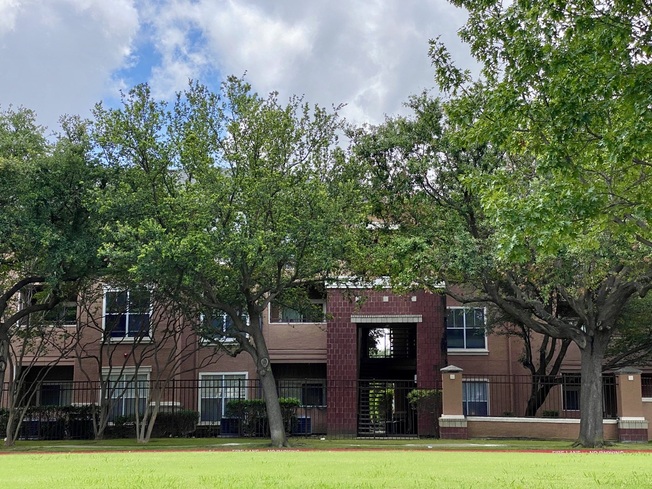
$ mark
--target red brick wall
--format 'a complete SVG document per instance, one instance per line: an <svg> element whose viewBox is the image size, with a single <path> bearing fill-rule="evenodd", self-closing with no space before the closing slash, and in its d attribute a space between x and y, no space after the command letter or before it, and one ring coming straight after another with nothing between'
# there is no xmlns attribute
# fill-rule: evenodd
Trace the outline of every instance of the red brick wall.
<svg viewBox="0 0 652 489"><path fill-rule="evenodd" d="M327 311L329 315L327 335L328 411L329 434L355 434L357 430L357 384L359 369L357 324L351 322L351 315L422 315L422 322L417 324L417 385L421 388L435 388L440 386L440 376L439 369L446 365L441 353L442 338L444 334L445 300L442 296L421 292L412 293L400 296L393 294L388 290L355 290L329 289ZM432 431L432 423L426 419L419 423L419 433Z"/></svg>

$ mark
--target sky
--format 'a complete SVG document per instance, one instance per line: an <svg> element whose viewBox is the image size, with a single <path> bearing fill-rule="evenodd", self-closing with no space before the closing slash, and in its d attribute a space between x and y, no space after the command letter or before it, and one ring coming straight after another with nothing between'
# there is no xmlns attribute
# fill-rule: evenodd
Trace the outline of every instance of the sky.
<svg viewBox="0 0 652 489"><path fill-rule="evenodd" d="M328 107L346 103L340 114L353 124L379 124L386 115L406 114L404 104L410 95L434 89L433 69L428 56L428 40L441 36L460 67L473 67L468 48L459 42L456 32L466 20L465 12L450 5L446 0L0 0L0 110L22 106L36 111L39 123L56 130L61 114L88 116L97 101L115 107L119 102L120 92L147 81L157 99L169 100L192 79L217 89L227 75L244 76L260 95L277 90L282 101L293 95L303 95L306 101Z"/></svg>

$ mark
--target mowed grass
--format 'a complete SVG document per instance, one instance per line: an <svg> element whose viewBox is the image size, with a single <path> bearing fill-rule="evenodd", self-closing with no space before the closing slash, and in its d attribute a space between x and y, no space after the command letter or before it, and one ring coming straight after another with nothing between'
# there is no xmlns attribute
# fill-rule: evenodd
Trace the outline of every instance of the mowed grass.
<svg viewBox="0 0 652 489"><path fill-rule="evenodd" d="M270 451L218 451L105 452L83 453L16 453L0 455L0 477L4 488L69 488L185 488L417 488L638 488L652 487L652 453L622 452L586 453L543 453L418 450Z"/></svg>

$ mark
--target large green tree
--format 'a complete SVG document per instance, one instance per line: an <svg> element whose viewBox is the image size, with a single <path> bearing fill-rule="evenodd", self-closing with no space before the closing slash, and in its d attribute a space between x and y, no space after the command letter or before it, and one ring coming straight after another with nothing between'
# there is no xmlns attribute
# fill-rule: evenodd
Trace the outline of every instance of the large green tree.
<svg viewBox="0 0 652 489"><path fill-rule="evenodd" d="M29 109L10 109L0 113L0 381L4 380L8 365L10 381L20 369L11 356L11 340L19 333L22 344L34 337L37 342L51 324L41 320L43 315L74 294L82 282L97 275L103 264L97 257L99 225L91 201L91 196L102 182L89 154L89 143L83 122L73 118L64 119L61 134L54 136L52 143L44 137L43 128L35 123L35 114ZM13 443L9 426L7 444Z"/></svg>
<svg viewBox="0 0 652 489"><path fill-rule="evenodd" d="M610 227L595 230L595 221L605 222L602 211L594 211L595 219L576 219L572 235L546 244L550 233L560 233L542 225L525 233L520 227L511 234L501 227L504 220L520 221L529 219L514 208L516 204L500 203L495 196L497 180L509 178L512 188L503 188L515 200L529 201L536 192L540 169L536 158L528 154L513 154L492 143L469 140L468 128L458 124L457 113L447 117L438 101L423 96L412 99L413 117L389 119L382 127L356 133L356 155L368 165L377 198L376 214L389 226L377 230L379 243L388 245L378 247L380 270L390 274L399 284L420 284L433 288L445 283L447 292L463 302L492 303L499 309L501 317L520 327L526 336L532 331L548 337L548 346L556 345L557 338L563 351L571 341L577 343L582 355L581 444L591 446L602 444L602 369L610 339L622 324L617 321L629 299L648 290L652 277L649 265L650 248L639 246L635 237L617 233ZM546 382L534 386L530 414L545 395ZM458 111L461 105L478 103L464 99L451 102L443 108ZM551 376L559 361L549 361L550 371L538 369L537 375ZM593 247L581 239L588 234L599 244ZM575 208L566 211L558 210L560 219L566 219ZM552 360L549 350L541 352L546 361ZM598 200L596 207L606 205Z"/></svg>
<svg viewBox="0 0 652 489"><path fill-rule="evenodd" d="M478 197L483 214L492 225L491 245L494 268L503 274L483 283L484 295L518 321L539 332L574 341L582 353L581 419L579 443L586 446L602 445L601 371L607 345L617 327L617 319L630 297L645 294L650 286L650 224L651 211L650 164L652 160L652 85L650 7L649 2L609 0L538 1L520 0L506 4L500 1L455 0L451 3L469 10L468 22L460 31L461 38L468 43L482 70L477 80L455 67L444 45L432 40L431 53L439 86L451 96L446 105L447 118L461 147L484 145L503 157L501 165L466 176L463 181ZM562 300L572 313L566 318L554 317L544 305L550 297Z"/></svg>
<svg viewBox="0 0 652 489"><path fill-rule="evenodd" d="M178 300L198 317L226 314L230 319L223 337L232 339L224 350L233 355L245 352L251 356L260 379L267 408L272 444L281 448L287 443L267 346L261 329L262 315L271 302L283 296L298 300L302 289L338 274L366 215L356 184L357 175L349 170L341 151L334 146L340 123L335 112L309 106L296 97L283 105L274 94L260 98L242 79L230 78L217 94L196 83L179 95L173 108L153 99L147 86L138 86L125 95L121 109L96 108L95 138L105 164L120 176L104 197L104 210L116 224L107 228L107 252L114 268L128 271L132 278Z"/></svg>

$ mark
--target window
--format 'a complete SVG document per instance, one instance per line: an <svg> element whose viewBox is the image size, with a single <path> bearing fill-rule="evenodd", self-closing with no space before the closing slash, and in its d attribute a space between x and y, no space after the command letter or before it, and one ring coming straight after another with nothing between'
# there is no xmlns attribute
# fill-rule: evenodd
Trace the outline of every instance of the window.
<svg viewBox="0 0 652 489"><path fill-rule="evenodd" d="M119 340L149 337L150 331L150 294L147 290L109 290L105 291L104 302L104 325L105 333L111 340Z"/></svg>
<svg viewBox="0 0 652 489"><path fill-rule="evenodd" d="M76 293L72 293L65 297L56 305L52 309L38 313L34 313L30 315L31 319L46 325L75 325L77 320L77 298ZM21 303L22 307L46 303L48 299L47 295L42 285L35 285L26 289L21 292Z"/></svg>
<svg viewBox="0 0 652 489"><path fill-rule="evenodd" d="M300 311L284 305L276 303L272 303L270 307L270 323L308 323L323 322L325 317L325 299L312 299L306 309Z"/></svg>
<svg viewBox="0 0 652 489"><path fill-rule="evenodd" d="M137 374L133 371L113 374L107 375L107 386L111 409L109 416L109 421L114 421L116 417L127 416L135 416L137 409L139 414L144 414L149 393L149 373L139 373Z"/></svg>
<svg viewBox="0 0 652 489"><path fill-rule="evenodd" d="M652 374L646 373L641 374L642 393L642 397L647 398L652 398Z"/></svg>
<svg viewBox="0 0 652 489"><path fill-rule="evenodd" d="M210 317L202 317L202 321L200 334L203 342L207 344L235 342L237 340L228 334L230 330L234 327L233 319L225 313L220 310ZM243 314L239 317L248 325L249 323L249 318L247 314Z"/></svg>
<svg viewBox="0 0 652 489"><path fill-rule="evenodd" d="M570 411L578 411L580 408L580 399L581 377L579 374L562 374L563 402L563 410Z"/></svg>
<svg viewBox="0 0 652 489"><path fill-rule="evenodd" d="M463 381L463 414L466 416L487 416L489 412L488 405L488 382L484 381Z"/></svg>
<svg viewBox="0 0 652 489"><path fill-rule="evenodd" d="M55 382L45 381L41 384L37 399L36 401L37 405L44 406L66 406L72 404L72 393L73 387L72 382L64 383L66 382Z"/></svg>
<svg viewBox="0 0 652 489"><path fill-rule="evenodd" d="M325 381L318 379L310 380L284 380L279 382L279 396L282 397L299 399L302 406L326 406L326 396Z"/></svg>
<svg viewBox="0 0 652 489"><path fill-rule="evenodd" d="M199 404L200 418L200 422L205 423L215 423L221 420L225 415L228 401L234 399L239 400L246 399L246 374L242 373L226 374L212 374L206 373L200 375Z"/></svg>
<svg viewBox="0 0 652 489"><path fill-rule="evenodd" d="M453 307L448 308L446 335L447 333L447 345L448 349L486 349L485 322L484 308Z"/></svg>

